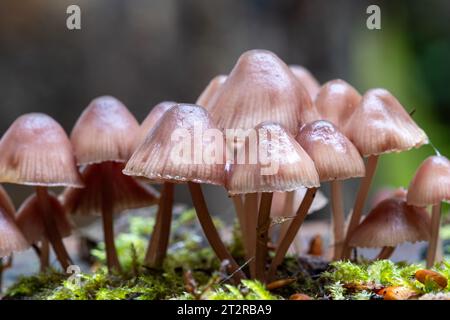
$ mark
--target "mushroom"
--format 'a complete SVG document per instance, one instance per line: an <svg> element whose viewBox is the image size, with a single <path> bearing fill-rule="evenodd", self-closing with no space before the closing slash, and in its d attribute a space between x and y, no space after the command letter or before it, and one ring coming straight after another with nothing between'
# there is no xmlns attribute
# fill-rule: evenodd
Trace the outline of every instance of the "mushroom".
<svg viewBox="0 0 450 320"><path fill-rule="evenodd" d="M313 160L317 170L321 182L330 181L331 187L331 198L334 232L334 259L340 258L345 235L345 218L341 185L342 180L365 176L365 171L364 162L355 146L331 123L327 121L321 120L304 125L299 132L296 139Z"/></svg>
<svg viewBox="0 0 450 320"><path fill-rule="evenodd" d="M305 89L306 89L312 100L314 100L319 92L320 88L320 85L316 78L311 74L311 72L302 66L298 65L290 65L289 67L292 72L302 84Z"/></svg>
<svg viewBox="0 0 450 320"><path fill-rule="evenodd" d="M154 106L149 113L140 126L137 141L138 139L138 144L142 143L151 130L155 127L160 119L166 111L176 104L176 102L170 101L163 101Z"/></svg>
<svg viewBox="0 0 450 320"><path fill-rule="evenodd" d="M40 259L40 270L45 271L49 266L48 237L45 230L45 223L37 195L30 195L24 202L18 210L17 220L17 224L27 240L36 249ZM48 193L48 203L49 209L52 213L58 231L62 238L67 237L71 235L72 224L60 202L58 200L52 193ZM42 243L38 250L37 243Z"/></svg>
<svg viewBox="0 0 450 320"><path fill-rule="evenodd" d="M247 140L246 149L250 150L254 147L250 144L256 142L257 155L250 152L248 161L241 163L230 164L227 171L227 188L230 195L254 194L262 193L258 214L256 205L252 211L246 211L246 228L245 232L251 241L247 241L248 246L255 246L253 250L248 250L251 258L255 253L254 267L251 266L252 276L265 282L265 269L267 254L268 231L271 225L270 212L273 192L287 192L304 187L311 188L306 192L314 194L315 188L319 186L319 182L317 172L311 159L290 134L279 124L272 122L263 122L254 129L257 134L256 141ZM284 258L285 254L296 234L291 238L292 229L286 233L286 237L280 245L278 257ZM311 203L307 207L303 205L304 212L298 212L298 216L305 216ZM283 251L287 244L286 252ZM309 199L313 197L304 196ZM295 217L293 221L299 218ZM250 160L254 157L254 161Z"/></svg>
<svg viewBox="0 0 450 320"><path fill-rule="evenodd" d="M431 267L434 263L436 258L436 253L439 239L439 235L441 211L441 202L450 202L450 162L446 157L439 155L428 157L418 169L408 188L407 200L408 204L421 207L432 205L431 231L431 235L427 257L427 268Z"/></svg>
<svg viewBox="0 0 450 320"><path fill-rule="evenodd" d="M245 277L237 264L222 241L209 213L201 188L201 184L224 185L225 165L222 154L223 142L223 135L221 131L217 130L207 111L203 107L189 104L177 104L164 113L158 124L149 134L145 140L137 149L128 162L123 172L127 175L147 178L151 182L187 183L189 188L197 215L206 237L220 261L228 261L232 276L237 280Z"/></svg>
<svg viewBox="0 0 450 320"><path fill-rule="evenodd" d="M49 196L46 187L84 187L76 167L72 147L68 138L62 127L54 120L45 114L31 113L19 117L5 133L0 142L0 182L35 186L40 209L43 219L47 236L64 271L71 264L71 260L63 243L61 235L56 224L54 214L50 209Z"/></svg>
<svg viewBox="0 0 450 320"><path fill-rule="evenodd" d="M362 212L376 168L379 156L384 153L400 152L419 147L428 142L428 138L424 132L413 120L394 96L388 91L384 89L373 89L366 92L362 98L360 104L355 110L348 121L344 131L363 156L368 158L366 166L366 176L363 178L357 194L350 222L348 227L346 240L343 251L342 258L348 258L351 250L348 246L349 236L360 222Z"/></svg>
<svg viewBox="0 0 450 320"><path fill-rule="evenodd" d="M214 103L213 99L217 94L218 91L226 80L228 76L224 75L218 75L212 79L204 90L197 99L196 104L202 106L207 110L209 110L209 107Z"/></svg>
<svg viewBox="0 0 450 320"><path fill-rule="evenodd" d="M285 63L272 52L264 50L251 50L242 54L236 64L223 84L208 109L213 119L220 129L252 129L264 121L273 121L280 124L292 134L295 134L299 123L303 124L320 118L307 91Z"/></svg>
<svg viewBox="0 0 450 320"><path fill-rule="evenodd" d="M71 134L71 140L76 156L77 164L84 167L82 174L87 186L86 190L66 190L64 197L64 205L69 211L95 214L101 211L108 271L120 271L121 269L114 242L114 213L127 209L148 206L154 204L157 200L157 195L155 191L122 174L125 163L130 157L138 142L137 137L139 130L139 124L123 103L113 97L103 96L93 100L83 112L74 127Z"/></svg>
<svg viewBox="0 0 450 320"><path fill-rule="evenodd" d="M404 199L394 197L382 201L374 208L369 213L360 225L351 232L349 239L349 245L353 247L383 247L377 258L378 259L388 259L394 251L396 246L402 243L407 242L428 241L430 233L430 219L425 209L418 207L408 205Z"/></svg>

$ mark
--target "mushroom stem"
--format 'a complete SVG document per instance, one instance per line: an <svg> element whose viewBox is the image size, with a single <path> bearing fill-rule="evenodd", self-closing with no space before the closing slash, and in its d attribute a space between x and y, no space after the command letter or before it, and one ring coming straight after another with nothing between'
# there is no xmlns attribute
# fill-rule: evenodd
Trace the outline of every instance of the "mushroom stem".
<svg viewBox="0 0 450 320"><path fill-rule="evenodd" d="M268 232L271 224L270 213L272 203L273 193L262 193L258 217L257 232L256 244L255 253L255 278L261 281L265 281L265 269L267 257Z"/></svg>
<svg viewBox="0 0 450 320"><path fill-rule="evenodd" d="M47 187L36 187L36 193L38 200L45 228L46 235L53 248L54 252L64 271L73 263L65 247L60 233L57 227L56 222L53 215L50 211L50 206L48 196Z"/></svg>
<svg viewBox="0 0 450 320"><path fill-rule="evenodd" d="M238 282L246 276L239 268L239 266L231 255L222 241L210 215L200 185L192 182L188 182L188 186L190 191L195 209L200 223L207 239L212 248L221 262L227 260L229 264L231 272L235 281Z"/></svg>
<svg viewBox="0 0 450 320"><path fill-rule="evenodd" d="M149 246L146 253L145 260L145 265L152 268L158 268L162 267L166 255L169 242L173 208L174 188L174 184L168 182L164 182L163 186L154 228L152 234Z"/></svg>
<svg viewBox="0 0 450 320"><path fill-rule="evenodd" d="M49 244L48 240L45 237L41 242L39 250L40 267L40 271L42 272L46 270L49 266L50 251Z"/></svg>
<svg viewBox="0 0 450 320"><path fill-rule="evenodd" d="M307 190L307 191L297 211L295 216L291 222L288 230L277 249L274 259L273 259L269 269L267 279L272 282L278 266L282 263L289 248L296 236L311 206L314 199L317 188L311 188Z"/></svg>
<svg viewBox="0 0 450 320"><path fill-rule="evenodd" d="M395 250L396 248L394 247L386 246L382 248L382 249L378 255L375 260L378 260L389 259Z"/></svg>
<svg viewBox="0 0 450 320"><path fill-rule="evenodd" d="M292 216L295 209L294 210L294 205L295 191L289 191L291 192L287 192L285 202L282 211L282 216L286 218ZM278 237L277 241L277 245L278 247L281 242L281 241L284 237L285 236L290 224L290 220L286 220L281 223Z"/></svg>
<svg viewBox="0 0 450 320"><path fill-rule="evenodd" d="M350 240L350 236L354 230L359 224L361 219L362 213L366 199L368 195L370 187L377 166L379 155L371 155L368 159L366 166L366 176L362 180L355 202L350 222L347 230L346 237L342 251L341 259L348 259L351 252L351 248L347 245Z"/></svg>
<svg viewBox="0 0 450 320"><path fill-rule="evenodd" d="M239 222L242 240L245 253L248 255L248 242L246 222L246 217L243 200L241 195L232 195L231 198L233 202Z"/></svg>
<svg viewBox="0 0 450 320"><path fill-rule="evenodd" d="M246 229L248 240L248 244L247 261L249 261L249 265L251 277L254 278L256 270L255 269L255 263L254 259L255 255L256 237L256 228L257 220L256 222L258 211L258 193L250 193L245 195L244 209L246 214Z"/></svg>
<svg viewBox="0 0 450 320"><path fill-rule="evenodd" d="M429 245L427 255L427 268L431 268L435 263L436 255L439 239L440 220L441 216L441 203L437 204L438 205L433 205L432 210L431 225L431 229Z"/></svg>
<svg viewBox="0 0 450 320"><path fill-rule="evenodd" d="M340 258L342 253L342 249L345 238L344 230L345 218L343 205L342 190L342 185L340 181L336 180L331 182L331 201L333 221L334 235L334 261Z"/></svg>
<svg viewBox="0 0 450 320"><path fill-rule="evenodd" d="M113 196L111 188L111 183L109 180L109 171L113 169L111 169L111 163L107 162L102 164L102 169L104 170L103 179L103 190L101 207L102 211L102 218L104 237L107 265L109 272L115 271L120 272L121 268L116 249L115 245L114 236L114 215L112 198Z"/></svg>

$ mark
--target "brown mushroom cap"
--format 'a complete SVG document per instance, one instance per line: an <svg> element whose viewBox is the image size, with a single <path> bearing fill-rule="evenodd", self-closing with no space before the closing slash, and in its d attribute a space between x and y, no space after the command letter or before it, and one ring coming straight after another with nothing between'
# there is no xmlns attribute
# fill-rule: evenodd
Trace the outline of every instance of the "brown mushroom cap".
<svg viewBox="0 0 450 320"><path fill-rule="evenodd" d="M361 101L361 96L356 89L346 82L340 79L335 79L324 84L321 88L315 100L315 105L323 120L326 120L332 123L336 126L343 132L349 119Z"/></svg>
<svg viewBox="0 0 450 320"><path fill-rule="evenodd" d="M360 225L356 228L351 236L350 245L356 247L383 247L385 246L394 247L404 242L408 242L427 241L430 236L430 219L426 209L407 205L406 201L398 198L391 198L382 201L372 210Z"/></svg>
<svg viewBox="0 0 450 320"><path fill-rule="evenodd" d="M83 185L76 167L72 147L68 138L62 127L54 120L50 117L44 114L36 113L31 113L19 117L9 128L0 141L0 182L39 186L64 186L81 187Z"/></svg>
<svg viewBox="0 0 450 320"><path fill-rule="evenodd" d="M318 114L306 90L285 63L272 53L264 50L250 50L241 55L237 63L222 86L209 109L213 119L220 129L252 129L261 122L268 121L273 121L281 124L294 135L298 125L318 119Z"/></svg>
<svg viewBox="0 0 450 320"><path fill-rule="evenodd" d="M446 202L450 202L450 162L445 156L431 156L424 161L418 169L408 189L407 200L408 204L419 206L435 205L443 201Z"/></svg>
<svg viewBox="0 0 450 320"><path fill-rule="evenodd" d="M320 88L320 85L316 78L313 76L311 72L302 66L298 65L290 65L289 67L293 73L300 81L309 94L312 100L314 100L319 92Z"/></svg>
<svg viewBox="0 0 450 320"><path fill-rule="evenodd" d="M197 162L194 156L203 154L198 150L201 149L205 155L206 150L214 150L216 146L223 148L224 143L222 134L216 128L208 113L203 107L190 104L177 104L165 112L155 128L151 131L144 141L136 150L127 164L123 172L127 175L144 177L155 183L166 181L175 183L190 182L224 185L224 159L211 163L205 163L204 158ZM184 148L189 143L192 156L181 157L182 163L173 157L180 154L176 151L180 148ZM219 132L221 137L211 138L206 132Z"/></svg>
<svg viewBox="0 0 450 320"><path fill-rule="evenodd" d="M213 99L225 81L226 81L227 77L226 75L218 75L212 79L204 90L197 99L196 104L204 107L205 109L209 110L209 108L213 102Z"/></svg>
<svg viewBox="0 0 450 320"><path fill-rule="evenodd" d="M126 162L132 154L137 143L136 135L139 130L139 125L136 119L120 101L113 97L107 96L103 96L93 100L84 111L73 128L71 135L71 141L73 145L78 165L90 164L111 161Z"/></svg>
<svg viewBox="0 0 450 320"><path fill-rule="evenodd" d="M37 196L35 194L28 197L19 209L17 217L17 223L20 229L23 233L30 244L43 240L45 236L45 227ZM56 225L62 237L67 237L71 235L72 224L62 206L54 194L49 193L48 199L51 207L51 211L55 219Z"/></svg>
<svg viewBox="0 0 450 320"><path fill-rule="evenodd" d="M257 141L257 146L255 150L258 152L256 162L251 164L249 159L242 163L231 164L227 166L227 188L230 195L260 192L281 192L292 191L304 187L310 188L320 186L319 178L314 163L308 155L289 133L279 124L271 122L263 122L255 128ZM245 148L251 150L250 139L247 139ZM260 154L266 154L267 159L261 162ZM259 134L264 131L270 134ZM263 173L266 168L267 174ZM275 172L271 172L273 168Z"/></svg>
<svg viewBox="0 0 450 320"><path fill-rule="evenodd" d="M108 170L102 170L105 163L89 165L83 169L81 174L86 185L86 187L82 189L67 188L61 197L61 201L67 213L83 215L101 215L102 211L102 198L105 196L103 192L103 186L106 182L110 184L111 194L107 197L112 204L113 209L113 213L119 213L127 210L151 206L157 203L159 195L157 191L151 187L137 181L133 178L123 174L124 164L113 162Z"/></svg>
<svg viewBox="0 0 450 320"><path fill-rule="evenodd" d="M411 117L393 95L385 89L373 89L366 92L362 98L361 103L350 118L344 131L363 156L378 155L384 153L407 151L412 148L417 148L428 142L428 138L422 129L418 127Z"/></svg>
<svg viewBox="0 0 450 320"><path fill-rule="evenodd" d="M385 187L378 190L377 191L373 196L371 202L371 208L375 207L376 206L383 201L390 198L397 198L406 201L407 197L407 190L402 187L397 188L393 188Z"/></svg>
<svg viewBox="0 0 450 320"><path fill-rule="evenodd" d="M356 177L361 177L365 175L365 167L364 162L357 149L332 123L323 120L319 120L303 126L300 130L296 139L312 159L315 165L321 181L339 180L343 180Z"/></svg>
<svg viewBox="0 0 450 320"><path fill-rule="evenodd" d="M140 126L137 141L141 142L145 140L145 138L156 125L166 111L178 103L170 101L163 101L152 108L152 109Z"/></svg>
<svg viewBox="0 0 450 320"><path fill-rule="evenodd" d="M29 246L28 243L14 221L15 210L9 197L0 185L0 258L7 256L14 252L26 250Z"/></svg>

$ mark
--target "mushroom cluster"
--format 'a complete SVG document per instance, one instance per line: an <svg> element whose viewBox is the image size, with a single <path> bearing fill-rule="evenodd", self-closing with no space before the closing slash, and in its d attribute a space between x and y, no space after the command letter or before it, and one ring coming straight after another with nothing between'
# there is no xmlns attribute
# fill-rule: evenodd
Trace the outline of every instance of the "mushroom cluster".
<svg viewBox="0 0 450 320"><path fill-rule="evenodd" d="M114 242L114 215L129 209L147 207L157 203L156 223L149 242L144 264L151 268L160 268L164 262L170 239L175 186L187 184L203 232L218 259L226 266L230 280L238 281L248 276L268 283L276 278L278 268L293 244L308 213L322 208L327 202L317 195L322 182L330 182L333 234L333 260L348 259L352 247L382 247L379 258L388 258L398 244L407 241L430 241L427 264L435 262L438 237L441 201L450 201L450 161L442 155L432 156L419 168L407 191L395 191L375 206L361 223L362 213L379 158L383 153L402 152L428 143L427 136L393 95L385 89L371 89L361 96L356 89L343 80L332 80L321 86L309 71L300 66L289 66L273 53L265 50L253 50L243 53L229 74L214 77L193 105L166 101L155 106L140 126L123 103L110 96L95 98L80 116L69 137L55 120L44 114L27 114L17 119L0 140L0 183L12 183L35 186L37 192L24 202L17 215L5 191L0 188L0 256L6 256L31 246L39 253L42 269L47 268L50 243L63 269L73 263L61 239L71 234L70 214L102 216L108 270L119 273L121 269ZM214 223L201 187L209 184L222 186L233 202L245 252L246 264L239 265L228 249ZM362 177L349 224L346 229L343 202L343 181ZM48 192L47 187L66 187L59 197ZM157 192L150 184L161 184L161 193ZM431 220L426 206L433 206Z"/></svg>

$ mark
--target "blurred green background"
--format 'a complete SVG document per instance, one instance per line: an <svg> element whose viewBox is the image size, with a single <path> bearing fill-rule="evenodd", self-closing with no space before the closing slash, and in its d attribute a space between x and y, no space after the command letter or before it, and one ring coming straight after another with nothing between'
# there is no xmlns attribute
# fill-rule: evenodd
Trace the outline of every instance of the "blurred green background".
<svg viewBox="0 0 450 320"><path fill-rule="evenodd" d="M125 103L141 122L153 105L163 100L194 102L210 78L220 73L228 73L241 53L248 49L261 48L273 51L288 63L305 65L322 82L337 78L343 78L355 86L361 93L371 87L384 87L394 93L407 110L415 110L414 119L425 129L434 145L445 155L450 155L449 127L450 103L450 0L415 1L365 1L361 0L331 1L294 0L282 1L254 0L151 0L90 0L3 0L0 5L0 134L4 132L16 117L24 113L36 111L46 112L61 122L68 132L85 106L96 96L106 94L114 95ZM425 157L433 153L433 149L427 146L417 150L382 157L376 181L378 185L407 186L416 168ZM366 25L366 9L369 4L378 4L381 9L382 30L367 30ZM66 7L71 4L80 5L82 30L70 31L66 28ZM8 186L17 203L23 200L29 189ZM218 209L224 207L227 200L222 197L215 204ZM187 201L186 193L181 192L178 200Z"/></svg>

